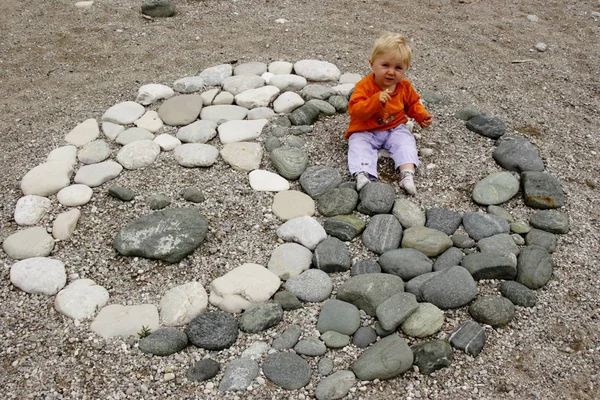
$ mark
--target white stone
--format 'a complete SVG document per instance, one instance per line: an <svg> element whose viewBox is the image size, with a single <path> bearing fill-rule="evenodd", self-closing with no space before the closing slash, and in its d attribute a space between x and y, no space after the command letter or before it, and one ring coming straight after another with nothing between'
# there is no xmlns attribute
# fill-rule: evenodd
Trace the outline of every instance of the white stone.
<svg viewBox="0 0 600 400"><path fill-rule="evenodd" d="M180 140L177 138L169 134L161 134L156 137L155 136L154 142L158 144L162 151L169 151L174 149L182 144Z"/></svg>
<svg viewBox="0 0 600 400"><path fill-rule="evenodd" d="M354 83L344 83L346 84L342 84L334 86L332 88L337 95L342 95L340 96L348 97L352 91L354 89L355 85Z"/></svg>
<svg viewBox="0 0 600 400"><path fill-rule="evenodd" d="M267 119L272 118L275 114L275 113L273 109L269 107L259 107L248 111L247 118L248 120Z"/></svg>
<svg viewBox="0 0 600 400"><path fill-rule="evenodd" d="M270 84L279 88L282 92L287 91L298 91L307 85L307 80L303 77L298 75L292 74L281 74L279 75L274 75L270 80Z"/></svg>
<svg viewBox="0 0 600 400"><path fill-rule="evenodd" d="M45 197L34 195L27 195L22 197L17 201L14 214L15 222L19 225L24 226L35 225L44 217L51 207L51 201Z"/></svg>
<svg viewBox="0 0 600 400"><path fill-rule="evenodd" d="M46 257L51 253L54 247L54 239L46 231L45 227L31 227L15 232L4 239L3 244L3 248L7 255L12 258L17 260L36 257Z"/></svg>
<svg viewBox="0 0 600 400"><path fill-rule="evenodd" d="M266 191L277 192L287 190L290 188L289 182L284 178L279 175L269 171L257 169L249 173L249 182L253 190L258 191Z"/></svg>
<svg viewBox="0 0 600 400"><path fill-rule="evenodd" d="M293 92L285 92L278 97L273 103L273 108L276 113L289 113L301 106L305 103L304 99L297 93Z"/></svg>
<svg viewBox="0 0 600 400"><path fill-rule="evenodd" d="M64 263L55 259L44 257L34 257L14 263L10 270L10 277L11 283L20 289L28 293L37 294L53 295L63 288L66 283L66 273Z"/></svg>
<svg viewBox="0 0 600 400"><path fill-rule="evenodd" d="M139 88L137 97L135 101L143 105L148 105L160 100L164 99L168 99L174 96L174 91L169 87L165 85L159 84L146 84Z"/></svg>
<svg viewBox="0 0 600 400"><path fill-rule="evenodd" d="M339 83L342 84L349 84L347 83L355 84L359 82L363 77L361 74L355 73L342 73L339 79Z"/></svg>
<svg viewBox="0 0 600 400"><path fill-rule="evenodd" d="M81 123L71 130L65 137L65 141L70 144L75 146L80 147L96 139L99 135L99 127L96 119L90 118Z"/></svg>
<svg viewBox="0 0 600 400"><path fill-rule="evenodd" d="M284 243L276 248L271 254L268 264L268 269L285 281L291 277L299 275L304 271L310 268L313 254L309 249L296 243Z"/></svg>
<svg viewBox="0 0 600 400"><path fill-rule="evenodd" d="M200 117L202 120L213 121L219 124L229 121L236 120L241 120L245 119L248 113L248 109L237 105L213 105L205 107L201 110Z"/></svg>
<svg viewBox="0 0 600 400"><path fill-rule="evenodd" d="M179 326L188 324L191 320L205 312L208 304L208 294L200 282L189 282L171 289L166 292L160 301L160 318L164 326Z"/></svg>
<svg viewBox="0 0 600 400"><path fill-rule="evenodd" d="M116 139L116 143L123 145L126 145L136 141L143 141L141 140L151 141L154 139L154 135L152 133L145 129L137 127L133 127L126 130L119 135Z"/></svg>
<svg viewBox="0 0 600 400"><path fill-rule="evenodd" d="M157 111L150 110L145 113L142 117L134 122L137 127L142 128L150 132L154 133L164 126L163 122L158 115Z"/></svg>
<svg viewBox="0 0 600 400"><path fill-rule="evenodd" d="M198 75L203 78L207 86L221 86L225 78L232 76L233 68L231 64L223 64L207 68Z"/></svg>
<svg viewBox="0 0 600 400"><path fill-rule="evenodd" d="M276 232L277 236L283 240L295 242L302 245L310 250L314 250L320 242L327 238L327 234L325 230L317 220L308 216L297 217L286 222L279 227Z"/></svg>
<svg viewBox="0 0 600 400"><path fill-rule="evenodd" d="M267 65L262 62L246 62L236 66L233 71L233 75L255 75L259 76L263 74L263 73L267 71Z"/></svg>
<svg viewBox="0 0 600 400"><path fill-rule="evenodd" d="M93 6L94 2L95 1L78 1L80 2L76 2L75 5L77 8L84 9L89 9Z"/></svg>
<svg viewBox="0 0 600 400"><path fill-rule="evenodd" d="M111 160L100 163L82 166L75 175L74 182L84 184L90 187L96 187L101 185L107 181L116 177L122 172L123 168L120 164Z"/></svg>
<svg viewBox="0 0 600 400"><path fill-rule="evenodd" d="M266 72L261 75L261 76L264 80L266 85L269 85L272 77L276 75L270 72Z"/></svg>
<svg viewBox="0 0 600 400"><path fill-rule="evenodd" d="M267 342L261 341L252 343L246 350L244 350L241 355L241 358L249 358L255 360L260 360L262 356L268 352L271 348Z"/></svg>
<svg viewBox="0 0 600 400"><path fill-rule="evenodd" d="M536 50L540 52L545 52L548 48L547 44L546 44L542 42L538 42L535 46Z"/></svg>
<svg viewBox="0 0 600 400"><path fill-rule="evenodd" d="M188 125L181 127L177 132L176 136L181 142L188 143L205 143L214 138L217 133L217 123L209 120L199 120Z"/></svg>
<svg viewBox="0 0 600 400"><path fill-rule="evenodd" d="M285 61L273 61L275 62L271 62L268 66L268 72L270 72L274 74L274 75L285 74L291 74L294 66L292 63Z"/></svg>
<svg viewBox="0 0 600 400"><path fill-rule="evenodd" d="M62 162L74 166L77 161L77 147L72 145L66 145L68 146L63 146L53 150L50 152L45 162Z"/></svg>
<svg viewBox="0 0 600 400"><path fill-rule="evenodd" d="M69 284L57 294L54 302L54 306L57 311L66 316L74 319L81 320L89 317L106 305L109 299L109 292L103 287L97 284L92 279L78 279Z"/></svg>
<svg viewBox="0 0 600 400"><path fill-rule="evenodd" d="M57 216L53 223L52 229L52 233L53 237L57 240L65 240L69 238L73 233L75 229L81 214L80 210L76 209L72 209L62 213Z"/></svg>
<svg viewBox="0 0 600 400"><path fill-rule="evenodd" d="M238 313L248 308L250 305L268 300L279 288L281 284L280 280L277 276L262 265L247 263L236 268L224 275L212 281L210 285L210 295L209 299L210 303L224 311L234 313Z"/></svg>
<svg viewBox="0 0 600 400"><path fill-rule="evenodd" d="M263 119L258 120L238 120L226 122L218 126L219 137L220 141L224 144L235 142L253 140L259 137L268 121L269 120Z"/></svg>
<svg viewBox="0 0 600 400"><path fill-rule="evenodd" d="M104 113L101 120L104 122L110 122L115 124L126 125L131 124L145 113L146 110L144 106L138 103L131 101L127 101L125 102L119 103L112 106Z"/></svg>
<svg viewBox="0 0 600 400"><path fill-rule="evenodd" d="M235 101L238 105L246 108L251 109L259 107L265 107L269 106L272 102L280 93L279 88L271 85L245 91L235 96Z"/></svg>
<svg viewBox="0 0 600 400"><path fill-rule="evenodd" d="M74 207L86 204L90 201L93 194L93 190L89 186L82 184L74 184L60 190L57 194L57 199L59 202L61 204L68 207Z"/></svg>
<svg viewBox="0 0 600 400"><path fill-rule="evenodd" d="M101 162L105 160L110 156L111 152L110 146L103 140L94 140L81 148L78 153L77 157L80 162L84 164L93 164Z"/></svg>
<svg viewBox="0 0 600 400"><path fill-rule="evenodd" d="M294 69L295 73L306 78L307 80L320 82L323 81L337 81L341 75L341 73L337 66L329 62L317 60L299 60L294 65Z"/></svg>
<svg viewBox="0 0 600 400"><path fill-rule="evenodd" d="M273 212L276 216L284 221L286 221L303 216L311 216L315 214L316 209L314 200L308 195L306 193L294 190L289 190L287 191L281 191L274 196L272 205L271 207Z"/></svg>
<svg viewBox="0 0 600 400"><path fill-rule="evenodd" d="M130 170L142 168L146 167L152 164L160 153L160 146L153 141L149 140L138 140L125 145L117 154L117 161L124 167Z"/></svg>
<svg viewBox="0 0 600 400"><path fill-rule="evenodd" d="M177 147L173 151L173 153L175 160L179 165L190 168L195 167L210 167L215 163L218 157L219 153L218 149L215 147L210 145L199 143L187 143Z"/></svg>
<svg viewBox="0 0 600 400"><path fill-rule="evenodd" d="M533 14L529 14L528 16L527 14L527 19L532 22L537 22L539 21L539 17L538 16Z"/></svg>
<svg viewBox="0 0 600 400"><path fill-rule="evenodd" d="M203 101L203 105L207 106L216 105L229 105L233 104L234 100L233 94L222 90L218 88L214 88L202 93L201 97Z"/></svg>
<svg viewBox="0 0 600 400"><path fill-rule="evenodd" d="M224 145L220 153L223 160L235 170L244 172L248 172L259 168L263 154L263 148L260 143L252 142L235 142L233 143L228 143Z"/></svg>
<svg viewBox="0 0 600 400"><path fill-rule="evenodd" d="M120 336L122 337L135 336L145 327L153 332L159 328L159 318L158 309L153 304L146 304L127 306L112 304L104 307L91 324L90 329L97 334L105 339Z"/></svg>
<svg viewBox="0 0 600 400"><path fill-rule="evenodd" d="M52 161L41 164L30 170L23 178L21 182L21 189L24 195L31 195L48 196L56 193L61 189L69 185L71 177L73 173L73 166L67 162Z"/></svg>
<svg viewBox="0 0 600 400"><path fill-rule="evenodd" d="M113 141L117 138L119 134L123 132L126 128L122 125L117 124L110 122L103 122L102 125L102 130L107 138Z"/></svg>
<svg viewBox="0 0 600 400"><path fill-rule="evenodd" d="M232 94L235 96L245 91L262 87L266 84L262 77L255 75L237 75L235 76L229 77L224 80L222 86L223 90Z"/></svg>
<svg viewBox="0 0 600 400"><path fill-rule="evenodd" d="M204 79L199 76L188 76L190 77L185 77L178 80L174 82L173 89L181 93L193 93L204 89L205 85Z"/></svg>

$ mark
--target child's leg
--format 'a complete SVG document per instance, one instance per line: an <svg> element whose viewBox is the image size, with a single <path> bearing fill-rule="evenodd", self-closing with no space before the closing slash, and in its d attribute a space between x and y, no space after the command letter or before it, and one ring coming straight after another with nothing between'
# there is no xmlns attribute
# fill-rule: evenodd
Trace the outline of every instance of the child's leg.
<svg viewBox="0 0 600 400"><path fill-rule="evenodd" d="M379 147L372 140L374 137L373 133L369 132L356 132L351 135L348 140L348 166L350 174L353 176L357 173L362 172L366 172L370 178L375 179L377 178L377 166L378 154L377 154Z"/></svg>
<svg viewBox="0 0 600 400"><path fill-rule="evenodd" d="M400 169L401 171L408 170L414 171L419 164L418 151L417 153L416 141L413 135L404 125L400 125L393 130L389 135L383 147L389 151L391 157L394 161L395 165L395 169Z"/></svg>
<svg viewBox="0 0 600 400"><path fill-rule="evenodd" d="M414 182L414 171L419 162L415 139L413 135L408 131L404 125L400 125L390 133L386 145L395 164L395 168L400 170L400 178L399 185L408 193L415 196L417 192Z"/></svg>

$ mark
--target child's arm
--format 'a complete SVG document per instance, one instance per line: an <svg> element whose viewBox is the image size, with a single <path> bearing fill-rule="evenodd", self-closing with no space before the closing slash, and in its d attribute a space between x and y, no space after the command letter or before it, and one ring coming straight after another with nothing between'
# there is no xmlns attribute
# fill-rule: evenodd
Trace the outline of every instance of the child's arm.
<svg viewBox="0 0 600 400"><path fill-rule="evenodd" d="M380 113L383 107L380 97L381 91L372 95L365 92L361 86L357 86L352 95L348 106L348 110L350 117L365 121L371 118L376 114Z"/></svg>
<svg viewBox="0 0 600 400"><path fill-rule="evenodd" d="M433 121L433 116L428 112L420 101L420 97L411 85L408 92L407 99L405 103L405 107L407 116L416 120L422 128L426 128L430 126Z"/></svg>

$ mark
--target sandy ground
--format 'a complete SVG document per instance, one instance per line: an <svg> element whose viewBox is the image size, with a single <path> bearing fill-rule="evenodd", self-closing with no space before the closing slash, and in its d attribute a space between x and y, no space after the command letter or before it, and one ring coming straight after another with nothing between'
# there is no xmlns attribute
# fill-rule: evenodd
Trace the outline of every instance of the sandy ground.
<svg viewBox="0 0 600 400"><path fill-rule="evenodd" d="M531 310L520 309L515 320L503 329L487 329L488 345L476 360L457 353L454 365L429 378L413 372L385 382L365 384L352 398L538 398L593 399L600 387L600 298L599 280L600 206L599 117L600 102L599 7L598 1L455 1L277 1L176 1L176 17L151 21L140 16L141 0L99 0L88 11L76 8L73 1L28 2L4 0L0 16L0 124L1 166L0 241L19 229L12 219L16 202L22 195L18 184L24 173L44 160L49 151L64 144L64 135L84 119L97 118L114 103L133 99L142 83L169 83L217 64L232 62L319 59L333 62L344 72L367 73L370 44L386 29L407 34L414 50L413 65L408 76L419 91L436 91L444 94L445 102L430 108L436 119L433 127L422 134L420 145L434 148L434 154L423 162L436 166L418 182L420 193L414 200L426 207L444 206L463 211L477 209L469 199L473 184L498 168L491 158L494 143L468 132L452 113L468 103L505 120L510 130L526 135L539 149L548 170L563 182L572 232L559 238L558 250L554 254L555 274L549 285L539 291L539 306ZM79 327L52 310L52 298L28 295L10 285L9 270L14 261L1 252L0 306L0 383L7 398L206 398L204 387L176 380L165 384L158 379L170 365L183 369L198 352L168 359L146 358L127 340L99 342L87 329L89 320ZM231 198L246 197L245 180L221 165L204 174L174 169L167 156L149 171L130 174L119 181L141 191L160 191L166 183L197 184L217 200L206 213L216 226L203 249L188 260L189 269L141 261L135 265L116 256L109 243L122 218L148 211L141 206L120 211L100 187L94 205L84 209L78 232L71 241L58 244L53 256L66 261L71 272L94 279L111 290L111 303L157 299L166 286L196 278L208 286L211 278L243 262L247 256L235 243L247 239L254 262L265 263L275 243L274 233L250 238L239 232L264 219L261 208L269 205L270 196L247 199L249 209L240 211ZM312 162L334 165L345 171L345 144L342 138L348 116L340 115L317 122L307 151ZM299 393L284 393L267 384L244 396L258 398L312 396L311 387ZM517 218L526 219L530 212L518 198L505 205ZM466 317L465 310L447 311L446 332ZM229 193L220 198L214 182L221 182ZM538 41L549 45L544 53L533 49ZM132 272L147 269L144 280ZM535 14L540 20L532 23L526 16ZM348 367L343 356L338 366Z"/></svg>

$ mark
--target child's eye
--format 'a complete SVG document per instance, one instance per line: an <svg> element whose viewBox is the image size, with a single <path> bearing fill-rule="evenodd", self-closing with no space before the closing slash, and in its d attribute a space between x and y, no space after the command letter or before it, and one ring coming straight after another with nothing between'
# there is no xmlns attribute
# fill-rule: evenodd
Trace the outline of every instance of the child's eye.
<svg viewBox="0 0 600 400"><path fill-rule="evenodd" d="M400 66L396 67L396 70L400 70L404 69Z"/></svg>

